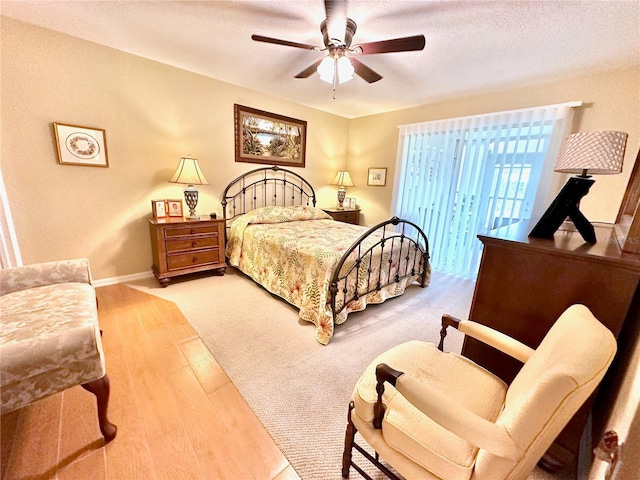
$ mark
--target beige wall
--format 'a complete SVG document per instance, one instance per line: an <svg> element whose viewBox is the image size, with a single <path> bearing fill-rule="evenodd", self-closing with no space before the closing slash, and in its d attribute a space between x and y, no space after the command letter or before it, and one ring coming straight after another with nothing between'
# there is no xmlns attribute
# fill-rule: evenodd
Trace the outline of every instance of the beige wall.
<svg viewBox="0 0 640 480"><path fill-rule="evenodd" d="M102 279L150 271L151 255L147 220L153 198L182 198L184 186L167 183L181 157L189 154L198 159L210 185L201 187L197 213L221 212L219 198L226 184L242 172L260 165L234 162L234 103L240 104L308 121L306 169L293 168L315 186L322 205L335 205L335 188L328 185L337 170L346 164L349 120L78 39L1 17L1 164L24 264L81 256L89 257L94 278ZM106 129L109 168L58 165L52 121Z"/></svg>
<svg viewBox="0 0 640 480"><path fill-rule="evenodd" d="M640 143L640 65L634 67L597 74L589 74L563 81L507 91L490 93L350 120L349 150L348 167L357 187L349 190L348 195L355 196L362 208L364 223L373 224L386 219L390 214L399 125L433 120L567 102L577 100L586 103L576 112L573 131L620 130L629 133L623 173L619 175L593 177L597 181L581 203L581 209L591 221L614 222ZM388 167L387 187L367 187L367 171L368 167Z"/></svg>
<svg viewBox="0 0 640 480"><path fill-rule="evenodd" d="M357 187L348 188L347 196L355 196L362 211L361 223L369 225L389 218L397 148L398 125L423 121L578 100L587 103L577 116L576 131L615 129L630 132L623 175L599 176L581 207L591 221L614 221L640 141L640 67L583 76L564 81L503 92L495 92L350 120L57 33L1 17L1 163L24 263L88 256L96 280L149 271L151 260L147 221L151 198L182 198L182 186L167 182L182 155L190 154L199 160L210 185L200 187L199 213L220 212L219 198L226 183L254 165L233 162L233 103L237 103L308 121L307 168L296 169L316 187L320 206L335 205L335 188L328 185L337 170L347 164ZM52 122L105 128L110 165L109 169L57 165ZM388 167L387 187L366 187L368 167Z"/></svg>

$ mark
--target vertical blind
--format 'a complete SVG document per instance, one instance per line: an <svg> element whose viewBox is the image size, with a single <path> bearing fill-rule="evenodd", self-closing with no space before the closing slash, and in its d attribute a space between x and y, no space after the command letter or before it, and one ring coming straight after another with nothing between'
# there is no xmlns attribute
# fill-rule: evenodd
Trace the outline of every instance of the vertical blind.
<svg viewBox="0 0 640 480"><path fill-rule="evenodd" d="M582 103L575 102L563 104L449 119L400 126L393 204L394 214L422 226L429 240L433 270L472 279L477 274L482 246L476 235L543 213L550 199L553 166L563 139L572 119L573 109Z"/></svg>

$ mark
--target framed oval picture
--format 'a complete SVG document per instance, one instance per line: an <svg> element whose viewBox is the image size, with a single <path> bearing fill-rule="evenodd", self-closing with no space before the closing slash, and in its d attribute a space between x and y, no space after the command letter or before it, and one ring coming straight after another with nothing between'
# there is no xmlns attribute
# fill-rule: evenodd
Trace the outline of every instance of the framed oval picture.
<svg viewBox="0 0 640 480"><path fill-rule="evenodd" d="M65 165L77 165L103 167L108 167L108 161L105 130L101 129L58 123L53 123L58 156L58 163Z"/></svg>

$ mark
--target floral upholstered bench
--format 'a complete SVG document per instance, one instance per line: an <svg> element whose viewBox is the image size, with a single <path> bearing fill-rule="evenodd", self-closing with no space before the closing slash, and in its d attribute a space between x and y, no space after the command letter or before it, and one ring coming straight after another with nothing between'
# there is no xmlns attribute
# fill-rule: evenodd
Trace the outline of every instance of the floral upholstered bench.
<svg viewBox="0 0 640 480"><path fill-rule="evenodd" d="M110 441L115 437L117 428L107 420L109 387L101 341L95 291L92 285L88 260L83 259L43 263L0 270L0 390L2 414L18 409L31 402L79 384L96 396L100 430L105 440Z"/></svg>

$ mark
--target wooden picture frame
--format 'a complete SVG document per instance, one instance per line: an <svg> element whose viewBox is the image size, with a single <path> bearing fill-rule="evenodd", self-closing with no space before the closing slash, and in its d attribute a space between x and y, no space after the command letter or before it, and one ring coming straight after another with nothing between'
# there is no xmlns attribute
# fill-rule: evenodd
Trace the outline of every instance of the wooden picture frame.
<svg viewBox="0 0 640 480"><path fill-rule="evenodd" d="M163 199L161 200L151 200L153 217L154 219L165 218L167 217L167 201Z"/></svg>
<svg viewBox="0 0 640 480"><path fill-rule="evenodd" d="M169 199L166 201L167 205L167 215L170 217L183 217L183 205L181 199Z"/></svg>
<svg viewBox="0 0 640 480"><path fill-rule="evenodd" d="M367 186L386 186L386 181L387 167L375 167L368 169L368 175Z"/></svg>
<svg viewBox="0 0 640 480"><path fill-rule="evenodd" d="M616 220L615 229L620 247L623 251L636 254L640 253L640 153L640 148L639 150L634 165Z"/></svg>
<svg viewBox="0 0 640 480"><path fill-rule="evenodd" d="M101 167L109 167L106 140L106 133L104 129L59 123L53 123L55 137L57 150L57 163L64 165L75 165Z"/></svg>
<svg viewBox="0 0 640 480"><path fill-rule="evenodd" d="M240 105L234 103L235 135L235 161L240 162L299 167L305 167L307 125L306 121L296 119Z"/></svg>

